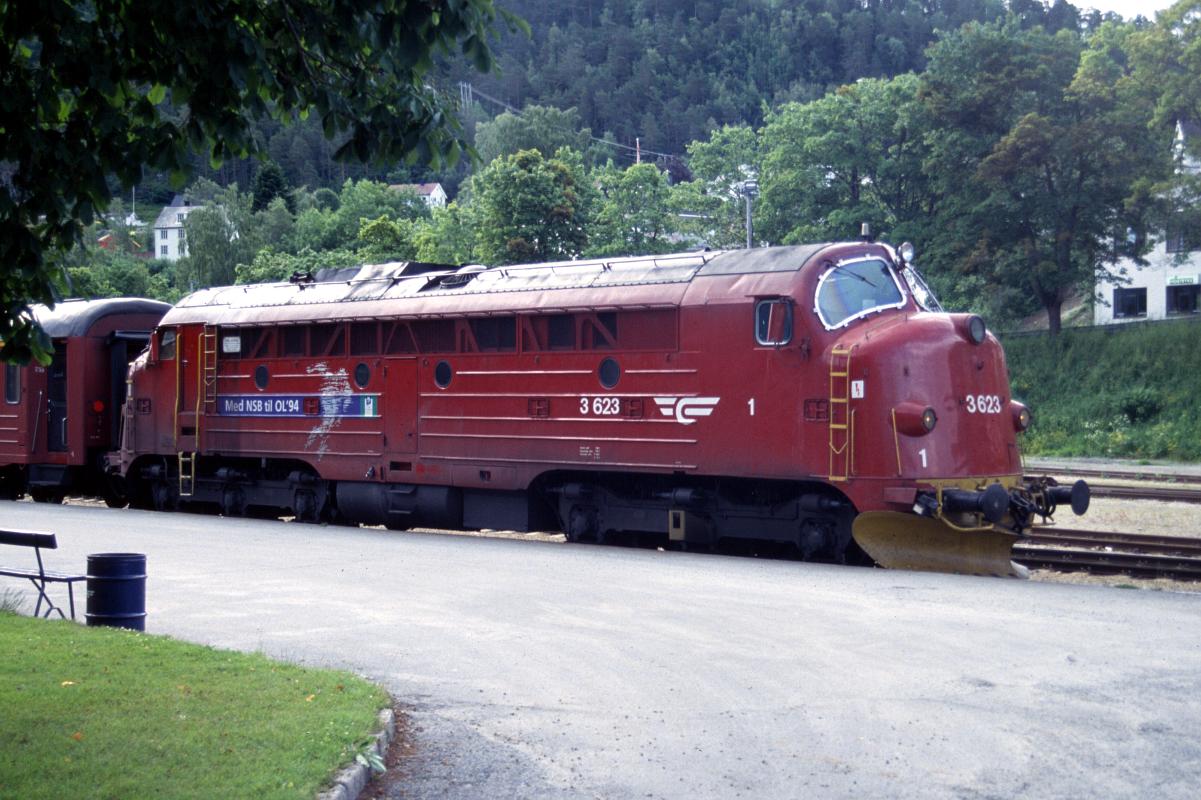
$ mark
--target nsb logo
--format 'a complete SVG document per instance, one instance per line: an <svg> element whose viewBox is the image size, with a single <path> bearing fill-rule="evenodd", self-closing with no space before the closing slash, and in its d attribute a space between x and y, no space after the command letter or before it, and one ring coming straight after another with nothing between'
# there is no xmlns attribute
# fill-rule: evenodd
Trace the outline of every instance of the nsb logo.
<svg viewBox="0 0 1201 800"><path fill-rule="evenodd" d="M690 425L695 423L697 418L710 416L720 400L718 397L656 397L655 401L664 416L673 417L680 423L684 425Z"/></svg>

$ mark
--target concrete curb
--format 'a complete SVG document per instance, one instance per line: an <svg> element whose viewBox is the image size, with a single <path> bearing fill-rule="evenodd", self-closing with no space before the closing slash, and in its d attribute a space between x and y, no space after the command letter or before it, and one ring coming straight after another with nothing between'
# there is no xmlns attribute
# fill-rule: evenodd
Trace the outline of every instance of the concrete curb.
<svg viewBox="0 0 1201 800"><path fill-rule="evenodd" d="M372 775L371 768L355 761L338 773L332 781L333 785L317 795L317 800L356 800L367 784ZM395 735L395 717L391 707L380 711L378 719L380 731L373 735L374 740L369 749L383 759L390 743Z"/></svg>

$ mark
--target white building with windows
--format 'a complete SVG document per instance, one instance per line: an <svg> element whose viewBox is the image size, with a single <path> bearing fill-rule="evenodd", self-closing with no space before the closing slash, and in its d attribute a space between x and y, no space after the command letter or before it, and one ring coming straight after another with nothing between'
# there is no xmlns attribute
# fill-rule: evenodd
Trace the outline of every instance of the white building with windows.
<svg viewBox="0 0 1201 800"><path fill-rule="evenodd" d="M1169 228L1146 257L1147 265L1142 267L1127 258L1115 264L1115 272L1125 279L1121 281L1098 281L1093 323L1098 325L1141 320L1158 320L1196 315L1201 305L1201 236L1191 235L1182 230ZM1176 131L1176 146L1181 170L1201 175L1201 162L1187 155L1186 142L1201 140L1201 125L1180 121Z"/></svg>
<svg viewBox="0 0 1201 800"><path fill-rule="evenodd" d="M402 190L415 192L425 202L428 208L445 208L449 197L440 183L422 183L420 184L393 184L388 187L398 191Z"/></svg>
<svg viewBox="0 0 1201 800"><path fill-rule="evenodd" d="M152 254L154 258L175 261L187 255L187 249L184 222L189 214L202 206L192 204L189 198L183 195L176 195L171 204L163 209L157 218L153 228Z"/></svg>

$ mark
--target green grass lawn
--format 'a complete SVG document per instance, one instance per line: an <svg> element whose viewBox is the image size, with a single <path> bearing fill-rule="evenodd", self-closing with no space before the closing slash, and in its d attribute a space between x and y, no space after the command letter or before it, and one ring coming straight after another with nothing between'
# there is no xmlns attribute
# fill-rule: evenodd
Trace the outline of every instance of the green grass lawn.
<svg viewBox="0 0 1201 800"><path fill-rule="evenodd" d="M262 656L219 650L152 635L26 617L0 611L0 798L312 798L339 767L354 760L356 744L375 729L378 711L389 703L383 690L349 673L305 668L272 661Z"/></svg>

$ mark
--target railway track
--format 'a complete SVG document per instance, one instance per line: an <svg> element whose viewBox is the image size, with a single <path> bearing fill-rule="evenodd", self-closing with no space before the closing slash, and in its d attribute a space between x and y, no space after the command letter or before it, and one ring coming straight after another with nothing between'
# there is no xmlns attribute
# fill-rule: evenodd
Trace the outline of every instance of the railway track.
<svg viewBox="0 0 1201 800"><path fill-rule="evenodd" d="M1182 502L1191 503L1201 503L1201 488L1134 486L1111 485L1090 483L1090 490L1093 497Z"/></svg>
<svg viewBox="0 0 1201 800"><path fill-rule="evenodd" d="M1095 468L1074 468L1070 469L1052 468L1042 465L1028 465L1025 471L1030 475L1053 473L1057 475L1061 483L1066 483L1075 478L1085 478L1089 480L1091 496L1101 498L1169 501L1201 504L1201 476L1166 472L1119 470ZM1176 484L1168 486L1154 486L1144 485L1152 482ZM1120 485L1115 481L1123 481L1134 485Z"/></svg>
<svg viewBox="0 0 1201 800"><path fill-rule="evenodd" d="M1029 568L1111 575L1128 575L1135 578L1163 578L1181 581L1201 582L1201 538L1177 537L1061 529L1031 532L1013 549L1013 560Z"/></svg>
<svg viewBox="0 0 1201 800"><path fill-rule="evenodd" d="M1068 468L1057 466L1030 464L1025 470L1030 474L1053 474L1084 478L1129 481L1153 481L1175 483L1189 485L1201 485L1201 475L1182 474L1165 471L1161 472L1151 469L1140 471L1099 468Z"/></svg>

